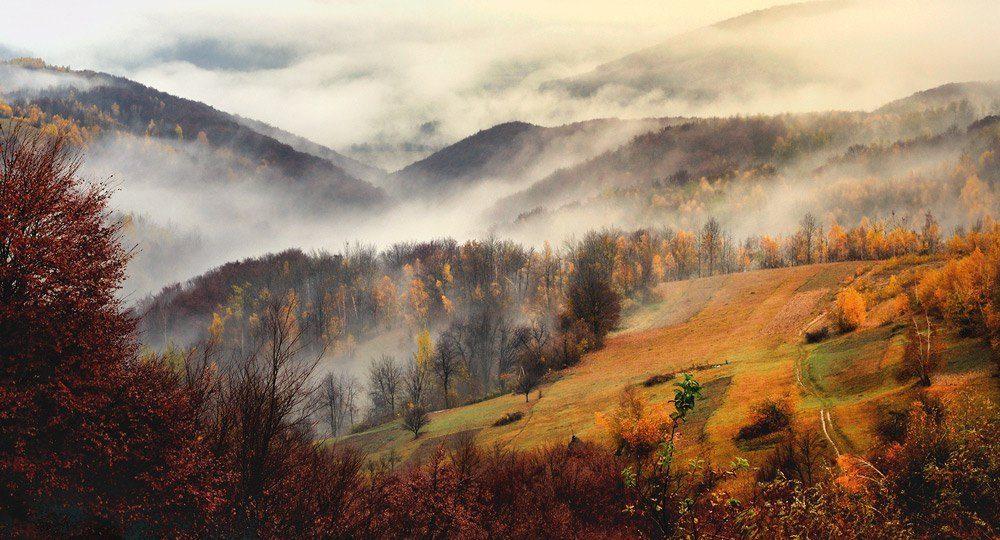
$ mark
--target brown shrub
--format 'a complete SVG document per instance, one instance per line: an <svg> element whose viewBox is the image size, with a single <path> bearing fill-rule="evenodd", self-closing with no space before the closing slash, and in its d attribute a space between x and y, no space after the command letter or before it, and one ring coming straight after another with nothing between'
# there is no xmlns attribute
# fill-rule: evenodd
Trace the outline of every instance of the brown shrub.
<svg viewBox="0 0 1000 540"><path fill-rule="evenodd" d="M754 407L750 423L740 428L736 438L740 440L748 440L771 434L786 428L790 425L791 417L791 411L789 406L786 402L768 399Z"/></svg>

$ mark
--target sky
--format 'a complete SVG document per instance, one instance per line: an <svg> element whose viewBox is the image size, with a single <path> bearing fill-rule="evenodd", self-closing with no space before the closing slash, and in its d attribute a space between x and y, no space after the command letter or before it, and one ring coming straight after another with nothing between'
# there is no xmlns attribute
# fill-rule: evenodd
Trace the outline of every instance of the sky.
<svg viewBox="0 0 1000 540"><path fill-rule="evenodd" d="M25 22L0 27L0 46L44 58L49 63L122 75L167 92L208 103L223 110L258 119L343 151L390 147L416 142L433 148L503 120L556 121L606 110L578 111L559 117L557 104L535 102L527 96L542 82L585 72L602 63L692 29L781 2L758 0L632 0L625 2L586 0L318 0L214 2L153 2L110 0L99 2L15 0L4 7L6 20ZM389 170L403 165L412 156L373 153Z"/></svg>

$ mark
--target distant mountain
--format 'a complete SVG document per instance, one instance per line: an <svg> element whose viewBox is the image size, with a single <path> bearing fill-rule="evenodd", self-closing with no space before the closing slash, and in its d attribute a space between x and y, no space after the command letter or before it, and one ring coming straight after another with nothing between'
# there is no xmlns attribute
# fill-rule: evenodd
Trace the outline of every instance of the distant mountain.
<svg viewBox="0 0 1000 540"><path fill-rule="evenodd" d="M798 88L824 81L827 76L778 40L783 33L776 31L769 37L769 28L817 18L854 4L845 0L831 0L786 5L757 11L674 37L662 43L602 65L585 74L544 84L543 90L561 89L576 97L587 97L606 91L622 100L656 91L662 98L705 103L720 98L739 100L762 90L773 91L790 88ZM768 46L769 38L775 46Z"/></svg>
<svg viewBox="0 0 1000 540"><path fill-rule="evenodd" d="M287 144L297 151L313 155L327 160L357 178L378 186L383 181L387 175L386 171L346 156L330 148L289 132L254 119L234 115L238 120L254 131L267 135L282 143Z"/></svg>
<svg viewBox="0 0 1000 540"><path fill-rule="evenodd" d="M972 82L951 83L915 93L907 97L893 101L877 109L876 113L891 113L918 112L929 109L966 106L971 109L974 115L981 116L1000 112L1000 81L993 81L983 82L976 81Z"/></svg>
<svg viewBox="0 0 1000 540"><path fill-rule="evenodd" d="M561 169L539 180L526 189L499 201L495 209L497 219L506 220L537 207L554 208L596 195L605 190L659 182L680 184L703 177L713 177L728 174L732 171L759 166L770 158L774 143L787 133L785 124L776 118L701 119L664 127L660 130L639 135L621 147L601 154L572 167Z"/></svg>
<svg viewBox="0 0 1000 540"><path fill-rule="evenodd" d="M293 140L300 149L277 138L278 133L265 133L256 129L245 120L202 103L168 94L124 78L92 71L79 71L49 66L40 60L23 59L0 64L0 98L12 107L12 114L30 124L93 137L110 132L175 141L195 141L213 150L231 153L243 167L235 175L263 177L272 182L287 182L294 191L319 203L367 206L385 200L385 194L378 188L349 172L347 168L360 169L359 164L330 159L334 155L318 156L303 150L307 146L302 140Z"/></svg>
<svg viewBox="0 0 1000 540"><path fill-rule="evenodd" d="M655 130L676 121L671 119L649 119L635 120L600 119L553 127L547 127L521 122L504 123L479 132L442 149L423 159L391 175L390 184L395 190L407 190L417 187L435 192L470 186L478 182L490 180L508 184L513 184L542 177L560 168L571 166L608 150L616 148L638 134Z"/></svg>
<svg viewBox="0 0 1000 540"><path fill-rule="evenodd" d="M538 179L529 186L498 201L490 214L495 223L503 223L575 205L613 191L647 194L664 186L684 187L705 179L733 178L748 173L767 175L782 168L794 167L804 174L857 145L884 144L953 131L963 132L970 126L991 124L990 115L1000 114L1000 83L963 83L945 85L917 93L868 112L832 112L743 117L694 119L639 135L624 145Z"/></svg>

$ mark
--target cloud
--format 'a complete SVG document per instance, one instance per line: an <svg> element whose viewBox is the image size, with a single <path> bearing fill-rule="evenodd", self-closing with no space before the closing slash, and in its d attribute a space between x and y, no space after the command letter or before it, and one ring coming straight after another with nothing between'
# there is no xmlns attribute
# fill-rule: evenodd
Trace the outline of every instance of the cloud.
<svg viewBox="0 0 1000 540"><path fill-rule="evenodd" d="M634 86L624 77L614 77L590 95L575 95L546 87L547 82L586 73L600 64L662 41L678 31L666 25L604 24L516 10L503 16L484 7L462 19L444 14L441 3L432 3L420 17L347 2L346 14L286 14L258 27L231 25L221 30L207 23L184 31L221 41L293 43L297 54L284 66L241 72L168 61L135 70L141 80L264 120L340 149L354 149L357 157L379 160L393 170L436 148L498 123L517 119L551 126L590 118L763 113L825 109L870 108L896 97L949 81L1000 77L1000 44L990 37L997 16L989 3L981 0L909 2L874 0L798 19L778 20L732 32L699 29L679 40L691 46L667 72L675 85L695 93L718 88L722 93L704 101L672 92L669 85ZM381 151L360 156L357 151L375 147ZM432 131L421 128L429 123L437 127ZM677 41L664 54L675 53ZM690 61L684 54L704 56Z"/></svg>
<svg viewBox="0 0 1000 540"><path fill-rule="evenodd" d="M220 109L268 122L337 149L373 149L389 168L399 167L435 148L495 123L515 119L561 120L569 116L537 114L554 100L536 101L539 82L583 71L685 28L697 26L746 9L748 2L725 0L708 9L691 0L639 0L628 7L597 1L537 3L517 0L500 4L482 1L430 0L405 8L390 0L263 3L210 3L180 2L151 6L113 0L110 4L85 9L69 2L47 3L46 7L15 6L12 18L58 20L44 32L21 29L13 37L39 50L50 62L110 71L181 96L204 101ZM58 22L79 17L89 25L88 32ZM751 0L749 8L775 3ZM527 107L528 98L538 105Z"/></svg>
<svg viewBox="0 0 1000 540"><path fill-rule="evenodd" d="M26 68L15 65L0 65L0 90L5 93L12 93L31 94L52 89L70 87L80 90L88 89L94 86L96 82L75 74L48 70L41 70Z"/></svg>
<svg viewBox="0 0 1000 540"><path fill-rule="evenodd" d="M252 42L224 41L218 38L208 37L185 38L181 37L173 44L156 48L149 56L139 59L133 64L135 68L140 68L175 62L186 62L198 68L211 71L227 71L250 72L287 68L300 59L300 54L293 45L272 44Z"/></svg>

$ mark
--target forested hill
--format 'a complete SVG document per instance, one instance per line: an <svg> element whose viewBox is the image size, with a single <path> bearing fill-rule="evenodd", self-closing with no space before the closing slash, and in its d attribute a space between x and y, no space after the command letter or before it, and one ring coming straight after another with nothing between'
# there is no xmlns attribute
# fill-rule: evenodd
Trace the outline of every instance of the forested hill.
<svg viewBox="0 0 1000 540"><path fill-rule="evenodd" d="M905 177L945 158L944 153L952 153L955 160L966 141L967 128L1000 111L1000 86L995 83L965 83L940 86L891 102L871 112L853 111L691 119L639 135L621 146L541 178L522 190L498 201L491 216L498 222L524 221L528 227L540 228L539 220L532 219L543 214L582 212L586 215L602 215L595 204L634 205L624 216L643 216L642 219L665 219L663 210L683 208L689 217L720 203L717 197L726 190L718 182L750 185L751 179L761 179L766 187L775 185L783 178L813 178L811 188L829 185L835 180L829 174L820 181L817 172L831 173L826 161L863 150L883 152L894 148L911 149L916 145L948 152L916 155L895 154L896 171L878 171L883 177ZM850 174L838 175L843 180Z"/></svg>
<svg viewBox="0 0 1000 540"><path fill-rule="evenodd" d="M303 151L249 126L246 121L203 103L171 95L124 78L88 70L80 71L50 66L39 60L20 59L0 64L0 116L13 116L35 126L66 135L72 141L82 143L108 133L113 133L175 141L189 141L208 146L211 150L234 157L248 173L262 173L270 181L286 181L333 202L364 206L382 201L385 196L381 190L351 174L333 161Z"/></svg>
<svg viewBox="0 0 1000 540"><path fill-rule="evenodd" d="M392 175L390 185L396 189L405 190L419 187L432 191L444 191L472 185L482 181L493 180L508 184L544 177L559 168L570 166L624 144L631 138L645 132L657 130L678 120L666 118L651 119L598 119L551 127L541 126L523 122L507 122L480 131L440 150L425 158L406 167Z"/></svg>
<svg viewBox="0 0 1000 540"><path fill-rule="evenodd" d="M319 157L330 162L356 178L378 185L383 181L387 173L379 168L344 155L326 146L282 129L257 120L236 115L235 118L249 128L257 132L273 138L280 142L288 145L297 151Z"/></svg>

